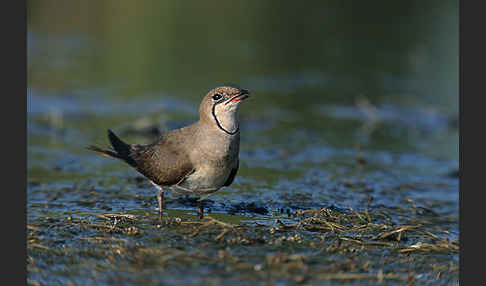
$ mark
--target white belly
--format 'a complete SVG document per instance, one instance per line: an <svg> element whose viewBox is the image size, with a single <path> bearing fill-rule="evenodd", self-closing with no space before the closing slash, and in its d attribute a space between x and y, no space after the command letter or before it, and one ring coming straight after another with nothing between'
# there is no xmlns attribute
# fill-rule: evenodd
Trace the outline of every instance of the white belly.
<svg viewBox="0 0 486 286"><path fill-rule="evenodd" d="M229 175L230 170L226 169L210 167L209 166L200 168L192 174L187 177L182 183L177 186L173 186L172 188L175 192L184 193L189 193L196 194L201 196L208 195L216 191L221 188L226 181Z"/></svg>

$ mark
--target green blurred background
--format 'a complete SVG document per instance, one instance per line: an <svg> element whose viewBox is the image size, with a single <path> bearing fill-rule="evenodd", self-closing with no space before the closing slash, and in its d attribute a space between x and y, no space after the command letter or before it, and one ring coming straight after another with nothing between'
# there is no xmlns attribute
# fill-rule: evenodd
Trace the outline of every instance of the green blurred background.
<svg viewBox="0 0 486 286"><path fill-rule="evenodd" d="M190 96L198 100L208 89L223 83L237 83L257 93L279 91L279 99L262 99L266 102L283 100L298 108L314 101L351 103L357 95L363 95L378 103L386 97L394 97L399 101L433 105L452 113L457 112L458 90L458 1L200 1L28 1L28 85L40 91L62 92L89 87L108 88L113 95L133 97L156 93Z"/></svg>

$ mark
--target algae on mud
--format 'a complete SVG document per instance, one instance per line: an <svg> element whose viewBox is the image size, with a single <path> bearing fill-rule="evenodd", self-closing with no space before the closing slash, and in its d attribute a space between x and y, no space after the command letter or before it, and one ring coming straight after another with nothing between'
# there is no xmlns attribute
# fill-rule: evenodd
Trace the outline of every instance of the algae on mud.
<svg viewBox="0 0 486 286"><path fill-rule="evenodd" d="M87 220L71 216L57 219L42 217L28 224L29 236L28 242L29 258L28 267L32 281L47 282L49 275L45 276L44 268L61 268L53 273L62 281L81 281L83 273L95 271L90 275L107 284L125 281L136 284L146 283L151 280L163 283L211 283L230 282L245 285L253 283L297 282L314 284L326 280L351 280L379 282L404 282L408 284L419 281L451 282L458 278L457 259L453 259L459 250L458 242L442 237L442 233L430 222L437 217L419 215L421 224L410 225L410 217L399 222L389 218L383 210L378 211L371 205L362 211L338 210L331 208L301 210L292 212L291 218L275 213L265 218L238 221L234 223L231 215L215 214L200 220L185 211L172 213L169 209L169 216L161 225L153 212L138 215L118 214L104 214ZM192 281L186 281L182 273L192 272ZM411 207L403 210L403 215L416 214ZM52 235L45 238L47 232ZM212 273L210 278L205 273Z"/></svg>

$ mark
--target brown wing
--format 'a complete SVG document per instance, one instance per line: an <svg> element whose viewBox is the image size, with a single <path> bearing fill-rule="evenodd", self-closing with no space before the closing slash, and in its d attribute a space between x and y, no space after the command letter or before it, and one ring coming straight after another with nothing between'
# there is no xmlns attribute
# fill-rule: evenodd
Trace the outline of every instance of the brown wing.
<svg viewBox="0 0 486 286"><path fill-rule="evenodd" d="M154 144L142 146L132 146L132 151L130 156L136 163L136 169L146 177L158 185L167 186L173 185L179 182L183 179L190 173L194 171L194 168L188 156L181 147L181 142L178 136L164 136L163 138Z"/></svg>

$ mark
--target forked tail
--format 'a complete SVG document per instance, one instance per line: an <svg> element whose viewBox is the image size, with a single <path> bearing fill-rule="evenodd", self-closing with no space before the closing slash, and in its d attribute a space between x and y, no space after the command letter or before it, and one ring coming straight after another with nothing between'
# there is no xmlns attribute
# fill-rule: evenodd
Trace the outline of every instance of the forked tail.
<svg viewBox="0 0 486 286"><path fill-rule="evenodd" d="M114 151L103 149L93 145L86 147L86 149L96 152L104 156L109 157L120 159L124 161L130 165L136 168L136 162L130 157L130 153L131 149L129 144L127 144L120 139L108 128L108 137L112 146L114 149Z"/></svg>

